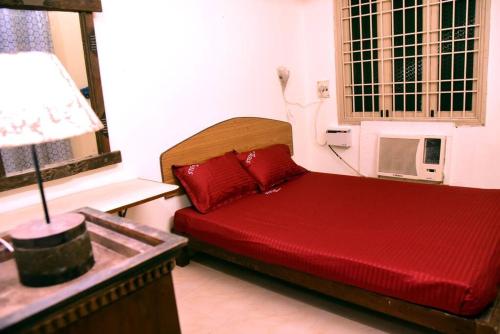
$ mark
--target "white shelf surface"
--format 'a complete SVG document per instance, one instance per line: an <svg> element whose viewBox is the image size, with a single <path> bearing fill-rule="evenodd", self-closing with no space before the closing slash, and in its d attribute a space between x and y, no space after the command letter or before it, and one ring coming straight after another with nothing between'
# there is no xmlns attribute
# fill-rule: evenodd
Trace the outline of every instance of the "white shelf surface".
<svg viewBox="0 0 500 334"><path fill-rule="evenodd" d="M90 207L105 212L115 212L162 197L176 190L179 186L142 179L131 179L98 187L83 191L78 192L48 201L49 212L51 216L67 212L84 207ZM43 208L41 203L10 211L0 213L0 235L21 223L37 219L43 220Z"/></svg>

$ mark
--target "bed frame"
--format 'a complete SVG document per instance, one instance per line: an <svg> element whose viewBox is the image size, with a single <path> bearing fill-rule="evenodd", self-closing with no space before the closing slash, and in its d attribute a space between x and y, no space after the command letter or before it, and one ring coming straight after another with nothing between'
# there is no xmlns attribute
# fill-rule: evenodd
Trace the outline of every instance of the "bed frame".
<svg viewBox="0 0 500 334"><path fill-rule="evenodd" d="M183 234L189 239L189 244L177 260L178 265L183 266L189 264L189 259L198 251L251 269L318 292L429 328L445 333L463 333L492 334L500 332L500 293L493 304L477 318L468 318L455 315L442 311L374 293L369 291L333 281L322 279L312 275L280 266L270 264L244 256L233 253ZM247 117L240 117L227 120L212 126L200 132L162 153L160 159L163 182L179 184L172 174L171 166L175 164L180 165L198 163L232 150L243 151L259 148L278 143L286 144L293 149L291 124L281 121L261 118ZM181 189L176 195L183 194Z"/></svg>

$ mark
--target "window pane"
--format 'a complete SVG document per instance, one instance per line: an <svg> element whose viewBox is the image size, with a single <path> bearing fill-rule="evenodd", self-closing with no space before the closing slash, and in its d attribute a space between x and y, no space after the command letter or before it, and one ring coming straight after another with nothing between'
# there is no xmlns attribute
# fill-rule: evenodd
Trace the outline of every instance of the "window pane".
<svg viewBox="0 0 500 334"><path fill-rule="evenodd" d="M395 84L394 88L396 93L402 93L402 95L396 95L394 101L394 109L397 111L422 111L422 78L423 66L422 47L418 44L423 42L423 7L417 7L423 4L422 0L408 0L404 1L404 9L402 0L395 0L393 3L393 28L394 32L393 45L393 54L396 59L393 62L393 79ZM397 83L409 83L405 85L403 85Z"/></svg>
<svg viewBox="0 0 500 334"><path fill-rule="evenodd" d="M354 64L352 68L352 75L354 87L353 112L372 112L379 109L379 98L373 94L378 94L379 90L378 85L378 51L376 50L378 46L377 39L377 8L375 3L370 5L371 0L351 0L351 31L353 57Z"/></svg>
<svg viewBox="0 0 500 334"><path fill-rule="evenodd" d="M476 8L476 0L458 0L442 4L441 24L443 29L440 35L441 45L441 52L446 54L441 56L440 71L441 80L451 80L453 84L449 82L441 82L440 87L440 95L439 102L441 111L464 111L472 112L472 92L467 92L464 90L472 90L472 82L467 81L466 86L466 79L473 79L473 74L474 52L465 52L475 50L475 28L466 26L475 24ZM453 92L452 95L445 92Z"/></svg>
<svg viewBox="0 0 500 334"><path fill-rule="evenodd" d="M481 99L485 94L480 90L484 66L481 54L488 46L488 41L482 39L489 20L488 13L478 15L488 8L488 1L465 0L344 0L334 2L341 29L338 50L343 66L343 99L340 120L359 121L361 117L365 119L378 119L387 117L392 119L405 118L410 119L447 118L451 121L458 121L462 118L468 123L484 120Z"/></svg>

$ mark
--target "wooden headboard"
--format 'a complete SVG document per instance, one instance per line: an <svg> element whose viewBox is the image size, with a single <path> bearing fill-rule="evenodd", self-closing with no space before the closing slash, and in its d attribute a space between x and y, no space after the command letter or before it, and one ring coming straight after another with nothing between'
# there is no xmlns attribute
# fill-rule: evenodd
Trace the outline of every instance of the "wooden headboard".
<svg viewBox="0 0 500 334"><path fill-rule="evenodd" d="M292 129L290 123L277 120L253 117L240 117L227 120L207 128L167 150L160 155L160 163L163 183L179 184L172 174L171 165L185 165L203 162L213 157L219 156L229 151L234 150L241 152L260 148L279 143L288 145L293 154ZM180 191L172 195L178 195L183 192Z"/></svg>

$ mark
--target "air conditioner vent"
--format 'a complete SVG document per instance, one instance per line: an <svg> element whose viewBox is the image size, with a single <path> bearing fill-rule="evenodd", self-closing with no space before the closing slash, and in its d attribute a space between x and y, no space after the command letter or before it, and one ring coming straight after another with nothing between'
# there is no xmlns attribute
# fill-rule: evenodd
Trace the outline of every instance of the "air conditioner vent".
<svg viewBox="0 0 500 334"><path fill-rule="evenodd" d="M379 159L379 171L385 173L393 173L417 176L416 163L416 156L419 140L417 139L393 138L380 138Z"/></svg>
<svg viewBox="0 0 500 334"><path fill-rule="evenodd" d="M407 137L385 136L379 136L378 149L377 174L381 176L403 178L427 180L441 182L443 179L445 144L445 137L439 136L421 136Z"/></svg>

